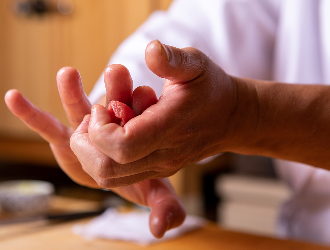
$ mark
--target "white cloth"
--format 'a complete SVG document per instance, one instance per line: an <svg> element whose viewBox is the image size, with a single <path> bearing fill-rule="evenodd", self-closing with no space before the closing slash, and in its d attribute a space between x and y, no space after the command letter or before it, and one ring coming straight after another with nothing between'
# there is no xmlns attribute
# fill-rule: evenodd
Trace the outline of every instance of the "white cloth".
<svg viewBox="0 0 330 250"><path fill-rule="evenodd" d="M167 12L156 12L131 36L121 45L108 63L119 63L128 67L134 82L134 88L140 85L150 85L160 96L164 81L151 73L145 65L144 56L145 47L150 41L157 39L164 43L181 48L191 46L200 49L224 69L227 73L237 76L293 83L330 84L330 0L176 0ZM292 188L295 195L283 208L280 218L280 232L282 236L330 244L330 239L327 227L330 222L330 172L295 163L283 161L274 161L281 176ZM90 96L91 100L95 101L99 96L105 93L103 76L101 76ZM299 207L299 213L296 212Z"/></svg>
<svg viewBox="0 0 330 250"><path fill-rule="evenodd" d="M116 209L111 208L106 210L103 214L95 218L87 224L81 224L75 225L72 229L73 233L79 235L88 240L92 240L96 238L101 238L115 240L129 241L139 245L147 246L153 243L156 243L178 237L188 232L202 227L206 225L207 221L202 218L194 216L187 216L184 222L180 227L167 231L162 239L156 239L151 233L149 227L149 220L150 212L142 211L137 211L125 213L118 212Z"/></svg>

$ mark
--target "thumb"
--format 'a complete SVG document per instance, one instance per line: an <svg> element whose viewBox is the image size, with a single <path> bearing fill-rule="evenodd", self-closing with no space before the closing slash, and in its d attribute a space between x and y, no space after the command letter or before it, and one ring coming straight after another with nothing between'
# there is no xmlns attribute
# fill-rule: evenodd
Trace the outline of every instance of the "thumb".
<svg viewBox="0 0 330 250"><path fill-rule="evenodd" d="M157 238L162 238L167 230L172 229L181 225L185 219L186 213L182 203L179 199L170 183L170 181L166 178L160 178L158 179L151 179L147 181L139 183L142 191L146 194L146 200L147 204L151 209L149 224L152 234Z"/></svg>
<svg viewBox="0 0 330 250"><path fill-rule="evenodd" d="M167 79L174 82L189 82L195 79L204 74L210 60L207 56L200 51L194 48L187 48L181 49L163 44L156 39L148 44L146 49L145 56L146 63L149 69L154 73L160 77Z"/></svg>

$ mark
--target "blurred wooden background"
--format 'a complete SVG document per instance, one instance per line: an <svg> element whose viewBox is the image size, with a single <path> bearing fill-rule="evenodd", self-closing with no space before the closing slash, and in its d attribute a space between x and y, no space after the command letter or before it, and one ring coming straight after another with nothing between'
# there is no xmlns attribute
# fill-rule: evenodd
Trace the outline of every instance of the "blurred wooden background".
<svg viewBox="0 0 330 250"><path fill-rule="evenodd" d="M14 6L25 1L5 0L0 0L0 95L4 96L7 90L14 88L19 90L31 101L37 106L53 114L64 123L68 124L57 90L55 78L58 70L64 66L72 66L78 69L82 78L85 92L89 93L106 65L111 55L120 43L138 27L152 12L158 9L167 9L170 4L171 0L84 0L49 0L50 6L55 6L61 1L62 4L72 4L74 8L71 14L64 15L54 11L40 15L20 15L14 12ZM48 163L55 163L47 144L41 140L37 134L29 130L26 126L10 113L3 101L0 107L0 159L10 159L18 161L36 161Z"/></svg>

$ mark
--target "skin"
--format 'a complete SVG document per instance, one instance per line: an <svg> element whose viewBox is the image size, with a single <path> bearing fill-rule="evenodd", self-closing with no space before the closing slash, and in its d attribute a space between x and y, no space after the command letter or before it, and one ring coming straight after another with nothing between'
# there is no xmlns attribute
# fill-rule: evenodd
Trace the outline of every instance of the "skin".
<svg viewBox="0 0 330 250"><path fill-rule="evenodd" d="M15 90L11 90L6 93L5 101L11 112L24 122L27 126L41 135L49 143L53 153L58 163L65 173L76 182L82 185L94 188L101 188L98 184L100 178L89 171L89 162L96 162L105 155L95 147L92 148L87 162L81 163L70 148L70 138L75 130L82 137L85 132L87 136L90 116L91 105L86 96L83 90L80 76L77 70L67 67L59 71L57 77L58 90L66 113L72 127L67 127L60 122L52 115L41 110L25 99L19 91ZM150 179L130 186L114 188L112 190L126 199L141 205L149 206L151 210L149 225L151 231L156 238L160 238L164 235L165 231L178 226L182 223L185 217L185 211L179 199L176 195L170 183L167 179ZM153 90L148 87L139 87L136 93L132 94L132 82L126 69L120 65L112 65L106 69L105 80L108 91L107 96L108 102L114 99L130 104L134 102L133 109L142 112L149 106L158 101ZM84 138L82 147L92 143L88 138ZM119 83L121 87L115 88L111 86ZM126 78L126 82L121 80Z"/></svg>
<svg viewBox="0 0 330 250"><path fill-rule="evenodd" d="M257 154L274 158L278 158L305 163L317 167L330 170L329 144L330 138L330 86L322 85L287 84L277 82L261 81L239 78L235 78L236 83L239 88L238 98L242 101L237 108L236 119L246 120L246 127L239 129L237 121L233 130L240 131L237 135L240 139L232 139L237 141L227 150L239 153L253 155ZM252 104L246 94L244 89L249 89L255 94L255 99Z"/></svg>
<svg viewBox="0 0 330 250"><path fill-rule="evenodd" d="M218 122L216 117L221 117L225 120L229 119L235 105L235 87L228 76L216 65L196 49L190 48L182 50L172 47L169 60L167 58L167 53L162 45L158 41L154 41L146 48L146 61L148 66L155 74L166 78L163 93L156 105L152 105L140 115L132 119L122 127L109 121L107 111L104 107L97 105L92 108L91 116L88 131L89 136L82 137L79 130L75 132L71 138L71 148L83 164L89 166L89 174L99 177L98 184L103 187L115 187L127 185L140 181L152 178L162 178L172 175L185 165L195 162L215 153L204 147L207 141L213 140L214 133L222 135L227 129L227 124ZM91 148L82 142L84 138L89 140L108 158L102 158L102 166L89 161ZM215 113L212 107L223 106L224 108ZM202 131L205 126L212 129ZM205 79L199 79L201 75L205 75ZM203 84L203 80L208 82L211 84ZM184 64L180 63L183 56ZM220 93L219 97L214 93Z"/></svg>
<svg viewBox="0 0 330 250"><path fill-rule="evenodd" d="M106 109L101 106L93 106L87 136L81 137L78 129L71 138L71 147L80 160L90 166L88 173L99 178L97 182L100 186L110 188L127 185L152 178L162 178L172 175L188 164L194 163L211 155L227 151L245 154L255 154L297 161L328 169L330 168L330 160L327 143L330 138L330 101L330 86L306 85L296 85L239 78L228 75L203 53L193 48L180 49L163 45L158 41L153 41L146 48L146 64L152 72L165 79L163 92L157 104L150 106L140 115L132 119L123 127L109 122ZM102 166L89 161L87 156L91 149L81 141L89 139L104 155Z"/></svg>

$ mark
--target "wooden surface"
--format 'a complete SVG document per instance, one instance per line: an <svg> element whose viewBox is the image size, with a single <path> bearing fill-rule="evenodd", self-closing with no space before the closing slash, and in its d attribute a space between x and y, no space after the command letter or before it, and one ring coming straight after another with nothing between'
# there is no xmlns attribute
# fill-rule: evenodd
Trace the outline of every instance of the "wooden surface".
<svg viewBox="0 0 330 250"><path fill-rule="evenodd" d="M17 163L34 164L57 167L58 166L50 148L48 143L43 140L19 140L7 137L0 137L0 160L6 162Z"/></svg>
<svg viewBox="0 0 330 250"><path fill-rule="evenodd" d="M18 232L11 229L11 233L1 234L5 228L0 228L0 248L8 250L14 249L35 250L43 249L52 250L70 250L74 249L85 250L96 249L100 250L117 249L115 250L127 249L138 250L142 249L173 250L219 249L232 250L278 250L295 249L304 250L311 249L309 250L328 249L328 248L305 243L279 240L268 238L249 235L223 230L214 225L209 225L204 228L189 233L176 239L158 243L147 247L138 246L131 243L109 240L98 239L93 241L86 241L75 235L71 231L72 226L78 223L87 222L84 220L54 225L40 224L29 225L29 228L22 229Z"/></svg>
<svg viewBox="0 0 330 250"><path fill-rule="evenodd" d="M99 239L92 241L86 241L75 235L71 231L72 226L78 223L85 223L91 219L85 219L83 220L66 223L52 224L45 222L32 223L24 225L20 225L4 226L0 227L0 249L13 250L75 250L73 249L86 250L94 249L101 250L107 250L111 249L122 250L139 250L146 249L169 250L187 250L206 249L211 250L215 249L234 250L287 250L291 250L295 249L300 250L319 250L328 248L311 244L298 242L281 240L264 237L255 236L224 230L211 223L204 228L189 233L176 239L162 242L146 247L137 246L131 243L118 241ZM94 202L90 202L65 198L57 198L52 205L59 209L67 208L69 212L78 209L93 209L98 205Z"/></svg>

